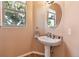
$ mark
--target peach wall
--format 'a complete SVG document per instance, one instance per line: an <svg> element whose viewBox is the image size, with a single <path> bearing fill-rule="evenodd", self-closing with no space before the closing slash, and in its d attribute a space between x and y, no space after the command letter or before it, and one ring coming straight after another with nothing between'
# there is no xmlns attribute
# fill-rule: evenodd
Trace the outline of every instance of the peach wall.
<svg viewBox="0 0 79 59"><path fill-rule="evenodd" d="M65 45L66 51L65 49L66 53L66 56L79 56L79 26L78 28L79 24L79 7L78 9L79 5L79 2L77 1L71 1L69 2L65 2L65 10L64 14L65 12L64 25L63 23L64 27L63 29L64 31L64 39ZM67 32L70 31L70 33Z"/></svg>
<svg viewBox="0 0 79 59"><path fill-rule="evenodd" d="M43 13L45 13L44 9L45 9L42 3L44 2L40 1L36 2L38 1L34 1L33 4L33 14L34 18L33 16L34 21L33 19L34 23L34 33L36 30L35 28L38 27L38 30L43 36L44 32L44 24L45 14ZM32 46L33 49L31 50L35 51L44 52L44 47L38 40L33 38L32 45Z"/></svg>
<svg viewBox="0 0 79 59"><path fill-rule="evenodd" d="M26 12L28 13L26 15L28 16L26 17L26 27L23 27L23 28L15 28L14 26L13 28L5 28L5 27L3 28L3 27L0 28L0 56L18 56L24 54L28 52L31 51L32 36L33 37L33 17L32 17L32 9L34 8L32 7L32 2L29 2L29 1L27 2L27 9L26 9L27 11ZM28 15L27 15L28 14Z"/></svg>

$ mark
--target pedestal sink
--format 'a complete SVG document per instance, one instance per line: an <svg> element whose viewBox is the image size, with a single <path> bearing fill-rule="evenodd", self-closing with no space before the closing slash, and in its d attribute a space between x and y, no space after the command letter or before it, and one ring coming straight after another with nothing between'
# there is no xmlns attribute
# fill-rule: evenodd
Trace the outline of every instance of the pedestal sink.
<svg viewBox="0 0 79 59"><path fill-rule="evenodd" d="M61 39L53 39L49 37L45 36L39 36L41 37L37 37L37 38L41 43L45 45L45 57L50 57L50 46L57 46L61 44Z"/></svg>

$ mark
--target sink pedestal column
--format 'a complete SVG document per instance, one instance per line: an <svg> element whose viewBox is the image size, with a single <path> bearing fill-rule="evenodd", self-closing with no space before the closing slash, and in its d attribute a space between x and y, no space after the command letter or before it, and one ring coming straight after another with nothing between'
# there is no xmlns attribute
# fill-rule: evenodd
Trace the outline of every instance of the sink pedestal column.
<svg viewBox="0 0 79 59"><path fill-rule="evenodd" d="M50 46L45 46L45 57L50 57Z"/></svg>

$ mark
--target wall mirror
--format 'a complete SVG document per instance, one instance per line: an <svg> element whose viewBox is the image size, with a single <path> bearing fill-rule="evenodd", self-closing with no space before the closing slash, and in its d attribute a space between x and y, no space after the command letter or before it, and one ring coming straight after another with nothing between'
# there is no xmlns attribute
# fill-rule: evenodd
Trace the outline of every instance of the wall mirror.
<svg viewBox="0 0 79 59"><path fill-rule="evenodd" d="M60 23L62 15L62 11L60 5L56 3L52 2L54 3L51 3L49 9L48 8L47 19L47 23L49 28L56 28Z"/></svg>

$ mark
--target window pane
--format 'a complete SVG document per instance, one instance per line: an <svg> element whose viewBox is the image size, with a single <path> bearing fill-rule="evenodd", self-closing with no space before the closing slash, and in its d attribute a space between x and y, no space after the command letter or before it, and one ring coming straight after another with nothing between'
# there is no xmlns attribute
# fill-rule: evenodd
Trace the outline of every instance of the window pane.
<svg viewBox="0 0 79 59"><path fill-rule="evenodd" d="M22 12L24 12L26 4L25 6L25 3L18 1L5 1L4 4L5 7L3 8L14 10Z"/></svg>
<svg viewBox="0 0 79 59"><path fill-rule="evenodd" d="M4 8L13 9L13 5L12 1L6 1L2 2L4 3Z"/></svg>
<svg viewBox="0 0 79 59"><path fill-rule="evenodd" d="M23 2L19 1L14 1L16 2L10 1L5 1L4 3L3 1L4 7L6 9L2 9L4 10L4 14L2 15L4 15L3 19L4 17L3 21L3 25L6 26L24 26L26 21L25 20L25 4Z"/></svg>
<svg viewBox="0 0 79 59"><path fill-rule="evenodd" d="M15 2L14 6L17 11L21 11L24 12L25 6L23 3Z"/></svg>
<svg viewBox="0 0 79 59"><path fill-rule="evenodd" d="M21 25L25 24L24 18L25 20L25 14L24 13L20 13L8 10L5 10L4 19L5 17L4 21L4 25L9 26L20 26L18 25L23 26Z"/></svg>

